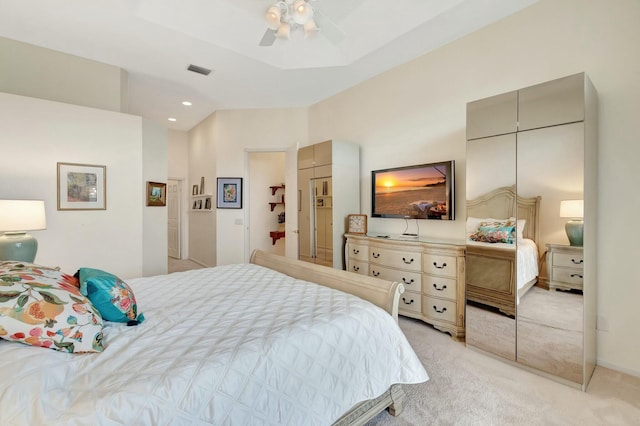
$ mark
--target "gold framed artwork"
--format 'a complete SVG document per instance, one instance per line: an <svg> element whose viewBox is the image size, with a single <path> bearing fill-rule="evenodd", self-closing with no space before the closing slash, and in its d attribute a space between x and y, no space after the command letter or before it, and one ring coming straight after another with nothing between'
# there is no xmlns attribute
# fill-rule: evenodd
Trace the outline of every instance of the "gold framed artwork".
<svg viewBox="0 0 640 426"><path fill-rule="evenodd" d="M363 214L348 214L348 233L353 234L363 234L363 235L367 233L367 215Z"/></svg>
<svg viewBox="0 0 640 426"><path fill-rule="evenodd" d="M106 210L106 166L98 165L57 162L57 210Z"/></svg>
<svg viewBox="0 0 640 426"><path fill-rule="evenodd" d="M166 206L166 183L150 182L148 180L146 191L146 206Z"/></svg>

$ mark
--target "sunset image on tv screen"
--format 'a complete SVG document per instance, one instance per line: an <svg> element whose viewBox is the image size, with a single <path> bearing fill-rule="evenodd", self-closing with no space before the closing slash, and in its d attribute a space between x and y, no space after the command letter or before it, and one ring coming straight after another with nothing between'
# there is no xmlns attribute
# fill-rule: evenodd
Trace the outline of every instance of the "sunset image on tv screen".
<svg viewBox="0 0 640 426"><path fill-rule="evenodd" d="M375 179L375 209L373 213L385 216L393 216L417 218L441 218L448 215L446 178L447 174L446 165L436 165L432 166L417 167L377 172Z"/></svg>

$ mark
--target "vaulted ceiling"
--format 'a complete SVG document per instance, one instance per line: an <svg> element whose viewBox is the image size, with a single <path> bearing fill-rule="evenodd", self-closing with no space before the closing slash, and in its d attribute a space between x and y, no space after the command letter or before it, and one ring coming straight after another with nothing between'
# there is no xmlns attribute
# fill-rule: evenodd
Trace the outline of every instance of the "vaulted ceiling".
<svg viewBox="0 0 640 426"><path fill-rule="evenodd" d="M269 108L309 106L385 71L415 58L533 4L538 0L308 0L315 10L320 31L316 36L305 39L302 31L293 30L290 40L276 39L271 47L258 46L267 28L263 15L275 0L0 0L0 36L83 57L123 68L129 73L129 112L148 118L168 128L188 130L214 111L221 109ZM187 71L190 64L213 70L208 76ZM191 101L191 106L182 106L184 100ZM175 122L166 121L174 116Z"/></svg>

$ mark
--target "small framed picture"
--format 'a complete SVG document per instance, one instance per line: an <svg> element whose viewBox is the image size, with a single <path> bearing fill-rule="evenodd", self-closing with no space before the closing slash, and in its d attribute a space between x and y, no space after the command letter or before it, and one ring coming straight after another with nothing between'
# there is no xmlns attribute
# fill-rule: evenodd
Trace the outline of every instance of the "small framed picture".
<svg viewBox="0 0 640 426"><path fill-rule="evenodd" d="M106 210L106 166L85 164L67 163L57 162L57 210Z"/></svg>
<svg viewBox="0 0 640 426"><path fill-rule="evenodd" d="M146 206L166 206L166 183L151 182L147 182L146 201Z"/></svg>
<svg viewBox="0 0 640 426"><path fill-rule="evenodd" d="M363 214L348 214L348 233L353 234L367 234L367 216Z"/></svg>
<svg viewBox="0 0 640 426"><path fill-rule="evenodd" d="M240 209L242 208L242 178L217 178L217 208Z"/></svg>
<svg viewBox="0 0 640 426"><path fill-rule="evenodd" d="M198 185L193 185L192 190L192 195L194 196L198 195L199 191L199 189Z"/></svg>

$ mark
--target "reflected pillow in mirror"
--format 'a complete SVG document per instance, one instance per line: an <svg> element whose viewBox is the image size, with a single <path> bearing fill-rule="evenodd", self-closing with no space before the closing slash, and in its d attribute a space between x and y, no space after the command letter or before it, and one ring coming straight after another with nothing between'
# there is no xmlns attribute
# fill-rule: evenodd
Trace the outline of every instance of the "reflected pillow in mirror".
<svg viewBox="0 0 640 426"><path fill-rule="evenodd" d="M480 226L476 232L470 235L470 239L473 241L491 243L503 243L512 244L515 242L516 232L514 225L503 226L493 225Z"/></svg>

